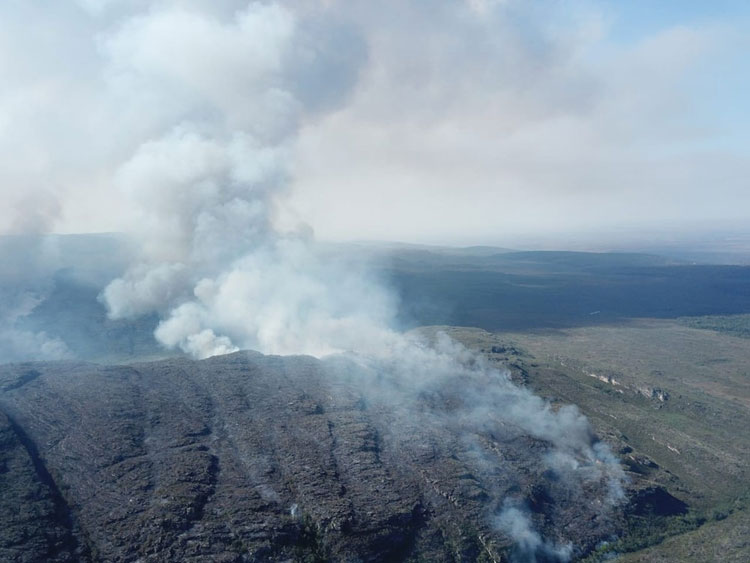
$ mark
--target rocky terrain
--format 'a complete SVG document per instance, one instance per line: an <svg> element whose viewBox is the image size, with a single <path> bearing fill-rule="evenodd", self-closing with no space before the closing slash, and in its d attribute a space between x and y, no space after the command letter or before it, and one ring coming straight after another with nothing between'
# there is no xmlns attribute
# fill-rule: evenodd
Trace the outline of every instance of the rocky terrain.
<svg viewBox="0 0 750 563"><path fill-rule="evenodd" d="M0 367L0 561L464 561L553 560L581 557L618 533L626 506L610 507L605 501L605 484L595 481L573 488L539 462L550 448L545 441L511 432L504 434L480 429L470 435L440 421L453 400L444 390L425 398L414 414L362 386L352 365L339 361L335 377L324 363L311 357L280 357L243 352L202 361L179 359L119 366L72 362L13 364ZM509 497L519 500L532 528L514 539L496 522ZM648 492L640 491L637 503L648 503Z"/></svg>

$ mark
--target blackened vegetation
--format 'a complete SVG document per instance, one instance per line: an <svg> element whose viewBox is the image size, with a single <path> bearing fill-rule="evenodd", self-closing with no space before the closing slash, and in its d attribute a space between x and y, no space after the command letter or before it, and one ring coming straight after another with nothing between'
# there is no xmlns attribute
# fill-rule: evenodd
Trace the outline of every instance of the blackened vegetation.
<svg viewBox="0 0 750 563"><path fill-rule="evenodd" d="M628 512L632 515L637 516L670 516L687 514L688 508L687 504L671 495L665 489L658 487L650 487L638 491L631 499Z"/></svg>
<svg viewBox="0 0 750 563"><path fill-rule="evenodd" d="M514 542L492 526L509 495L527 502L539 534L561 545L574 542L577 556L590 552L601 540L622 531L623 521L615 512L609 515L600 503L583 502L565 483L546 474L541 460L549 444L526 436L503 437L477 431L470 436L439 420L445 400L422 406L424 418L410 416L375 396L365 399L358 379L340 380L325 372L323 363L308 357L279 358L241 352L200 362L181 359L129 366L100 366L67 362L35 364L35 381L0 393L0 410L14 419L1 428L3 496L0 500L0 561L226 561L504 561ZM0 367L0 385L6 386L29 366ZM592 482L579 492L589 498L605 498L604 484Z"/></svg>
<svg viewBox="0 0 750 563"><path fill-rule="evenodd" d="M15 380L9 383L2 387L2 391L8 391L12 390L17 389L28 383L32 381L41 375L36 369L31 369L24 371L19 375L18 375Z"/></svg>
<svg viewBox="0 0 750 563"><path fill-rule="evenodd" d="M40 457L36 447L21 428L11 419L0 412L0 513L3 522L0 531L0 554L2 560L24 562L42 561L61 562L87 559L89 555L82 530L77 526L72 512Z"/></svg>

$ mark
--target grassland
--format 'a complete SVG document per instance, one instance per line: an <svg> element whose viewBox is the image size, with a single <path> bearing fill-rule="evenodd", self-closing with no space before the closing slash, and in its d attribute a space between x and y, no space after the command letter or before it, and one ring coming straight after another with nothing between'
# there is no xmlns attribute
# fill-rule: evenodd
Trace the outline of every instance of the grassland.
<svg viewBox="0 0 750 563"><path fill-rule="evenodd" d="M720 332L735 336L746 338L750 338L750 315L744 314L736 315L714 315L698 317L684 317L677 319L680 323L690 327Z"/></svg>
<svg viewBox="0 0 750 563"><path fill-rule="evenodd" d="M637 550L637 558L623 561L724 561L712 554L726 551L728 560L750 560L750 545L740 540L748 529L750 487L750 339L736 337L723 332L693 328L680 321L643 319L618 325L557 330L492 333L477 329L441 327L466 345L484 353L491 362L508 365L516 378L523 379L532 389L555 402L576 404L589 418L597 431L618 453L635 485L643 487L651 485L661 487L689 506L688 514L663 518L632 518L627 536L603 551L609 552ZM675 543L685 547L678 558L671 554ZM661 544L644 551L639 548Z"/></svg>
<svg viewBox="0 0 750 563"><path fill-rule="evenodd" d="M481 258L431 257L423 255L394 258L390 276L403 304L402 319L405 324L467 326L493 331L522 331L620 324L632 318L674 319L680 317L750 314L750 267L676 264L668 260L646 255L555 252L514 252Z"/></svg>
<svg viewBox="0 0 750 563"><path fill-rule="evenodd" d="M634 553L624 554L617 558L618 563L645 563L702 562L745 563L750 560L750 512L741 511L730 515L726 518L708 523L696 530L666 539L659 545Z"/></svg>

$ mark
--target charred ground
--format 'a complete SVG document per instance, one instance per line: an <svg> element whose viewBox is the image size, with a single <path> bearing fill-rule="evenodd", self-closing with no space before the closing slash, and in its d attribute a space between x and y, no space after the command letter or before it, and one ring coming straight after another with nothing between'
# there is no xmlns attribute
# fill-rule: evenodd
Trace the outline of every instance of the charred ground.
<svg viewBox="0 0 750 563"><path fill-rule="evenodd" d="M322 362L308 357L275 357L243 352L199 362L183 359L119 366L66 362L9 365L0 370L4 486L0 559L12 561L447 561L505 561L513 551L510 539L494 527L493 519L508 496L523 499L540 534L556 545L572 544L577 557L591 552L600 542L621 532L624 522L621 509L611 510L602 504L602 491L595 482L575 494L539 462L549 444L535 438L479 433L467 437L448 425L425 425L424 420L437 419L453 397L434 394L419 407L423 412L406 417L388 404L363 393L357 378L333 378ZM645 499L653 494L645 488L640 494Z"/></svg>

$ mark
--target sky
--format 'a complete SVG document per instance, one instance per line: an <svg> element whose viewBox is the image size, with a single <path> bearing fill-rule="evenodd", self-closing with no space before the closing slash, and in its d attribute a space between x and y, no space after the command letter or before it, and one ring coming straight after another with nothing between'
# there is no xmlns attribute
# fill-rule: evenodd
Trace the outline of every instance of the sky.
<svg viewBox="0 0 750 563"><path fill-rule="evenodd" d="M740 228L750 219L750 97L750 3L737 1L491 0L327 1L301 0L281 3L222 0L208 4L194 0L60 0L8 0L0 5L0 188L4 204L0 210L0 233L89 232L133 231L144 221L143 202L172 205L181 187L171 173L143 181L137 169L149 154L152 169L162 140L188 134L233 136L226 149L274 167L273 221L285 230L311 232L320 240L389 240L444 244L501 244L516 237L711 229ZM246 17L260 5L268 9L268 19ZM185 166L191 165L189 143L183 143ZM253 140L240 143L234 129ZM171 193L169 200L153 196L163 190Z"/></svg>

